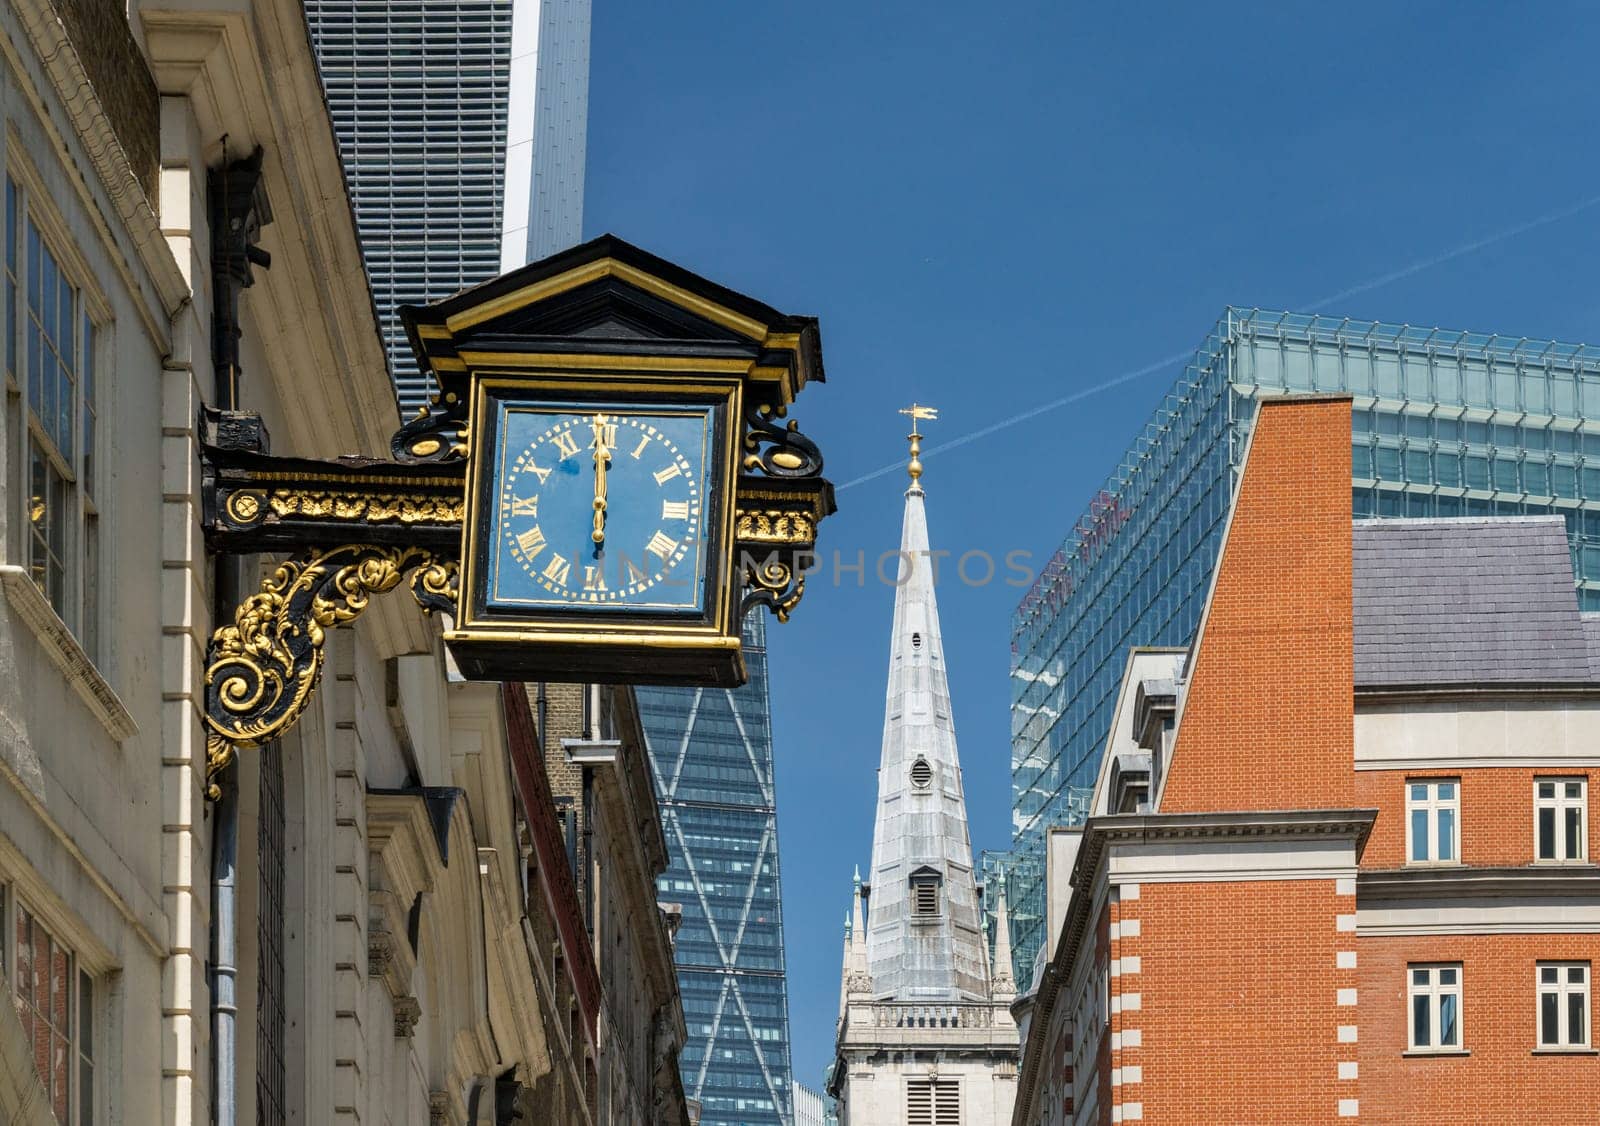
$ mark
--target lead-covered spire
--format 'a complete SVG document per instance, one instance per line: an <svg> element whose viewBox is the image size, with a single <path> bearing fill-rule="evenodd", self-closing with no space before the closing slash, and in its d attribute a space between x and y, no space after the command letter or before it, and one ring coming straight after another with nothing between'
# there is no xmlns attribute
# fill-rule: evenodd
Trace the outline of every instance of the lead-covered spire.
<svg viewBox="0 0 1600 1126"><path fill-rule="evenodd" d="M1005 875L1000 872L996 908L996 928L995 951L991 975L992 995L996 1001L1009 1001L1015 998L1016 990L1013 969L1013 958L1007 900Z"/></svg>
<svg viewBox="0 0 1600 1126"><path fill-rule="evenodd" d="M866 928L868 965L874 997L905 1000L989 1000L990 993L961 774L935 592L933 559L930 555L916 421L935 417L931 408L916 406L905 412L913 416L911 483L906 495L890 654Z"/></svg>

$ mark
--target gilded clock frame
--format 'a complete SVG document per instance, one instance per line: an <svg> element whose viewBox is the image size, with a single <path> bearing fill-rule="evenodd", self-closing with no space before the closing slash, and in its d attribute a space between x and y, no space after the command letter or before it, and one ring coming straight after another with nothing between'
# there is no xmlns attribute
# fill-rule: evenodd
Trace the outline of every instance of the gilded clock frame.
<svg viewBox="0 0 1600 1126"><path fill-rule="evenodd" d="M734 590L740 586L726 573L733 556L739 472L739 434L743 412L743 371L719 373L717 361L698 362L692 367L654 363L654 357L629 357L628 373L584 371L587 355L494 354L494 366L479 366L480 356L468 360L471 375L469 416L479 429L467 469L458 620L443 639L455 649L480 645L586 644L601 647L643 646L666 649L695 649L711 644L737 651L741 645ZM706 606L698 621L680 611L618 608L606 610L530 608L521 626L516 611L481 609L487 577L488 520L496 505L486 492L495 479L495 466L484 438L498 390L512 392L518 398L613 398L623 404L656 397L669 404L672 396L691 397L716 409L714 456L718 466L708 507L715 506L715 529L706 546Z"/></svg>

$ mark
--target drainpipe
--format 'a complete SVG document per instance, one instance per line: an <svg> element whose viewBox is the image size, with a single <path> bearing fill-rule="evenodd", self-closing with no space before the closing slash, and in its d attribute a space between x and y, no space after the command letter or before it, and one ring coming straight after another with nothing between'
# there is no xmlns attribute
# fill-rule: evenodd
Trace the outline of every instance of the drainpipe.
<svg viewBox="0 0 1600 1126"><path fill-rule="evenodd" d="M208 218L212 247L212 356L217 410L224 412L239 410L240 330L238 303L240 291L253 283L253 267L269 268L270 256L255 244L262 228L272 217L261 178L262 150L258 146L250 156L226 163L227 136L222 137L225 163L208 174ZM212 913L210 962L213 1075L212 1120L215 1126L237 1126L237 925L238 777L236 765L229 767L218 781L222 794L212 810ZM216 561L214 621L227 621L244 594L245 561L233 555Z"/></svg>
<svg viewBox="0 0 1600 1126"><path fill-rule="evenodd" d="M212 883L213 916L211 932L212 958L212 1033L214 1068L213 1121L217 1126L236 1126L237 1108L237 965L237 886L238 800L236 776L223 779L221 797L214 807Z"/></svg>

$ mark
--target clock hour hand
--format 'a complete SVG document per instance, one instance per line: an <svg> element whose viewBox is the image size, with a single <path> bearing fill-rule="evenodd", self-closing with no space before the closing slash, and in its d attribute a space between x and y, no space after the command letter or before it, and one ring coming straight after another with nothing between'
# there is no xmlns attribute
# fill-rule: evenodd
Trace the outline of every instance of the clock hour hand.
<svg viewBox="0 0 1600 1126"><path fill-rule="evenodd" d="M604 529L607 504L607 469L611 461L611 451L605 440L607 416L598 413L593 420L594 439L593 443L595 467L592 540L597 546L604 543Z"/></svg>

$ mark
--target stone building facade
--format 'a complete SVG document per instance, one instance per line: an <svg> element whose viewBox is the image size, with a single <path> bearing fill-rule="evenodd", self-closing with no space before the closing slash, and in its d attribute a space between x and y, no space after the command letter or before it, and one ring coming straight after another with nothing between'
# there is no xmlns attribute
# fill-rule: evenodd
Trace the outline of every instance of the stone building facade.
<svg viewBox="0 0 1600 1126"><path fill-rule="evenodd" d="M1297 396L1262 402L1198 636L1188 652L1137 651L1130 658L1085 828L1051 836L1050 955L1018 1008L1026 1035L1016 1126L1093 1122L1592 1121L1595 1112L1594 967L1600 959L1600 875L1590 850L1597 821L1589 800L1600 728L1600 616L1579 613L1564 525L1559 517L1353 521L1348 483L1349 399Z"/></svg>
<svg viewBox="0 0 1600 1126"><path fill-rule="evenodd" d="M592 939L600 986L595 1045L597 1120L608 1123L651 1122L670 1126L688 1121L677 1058L687 1036L672 957L671 940L680 911L673 905L658 905L656 877L667 868L667 851L633 690L592 685L540 685L530 692L537 713L546 716L542 751L556 810L574 866L585 926Z"/></svg>
<svg viewBox="0 0 1600 1126"><path fill-rule="evenodd" d="M1015 996L1003 901L993 961L983 931L936 597L916 439L906 499L892 632L870 884L856 880L842 968L835 1060L828 1083L843 1126L990 1126L1010 1120L1016 1088L1019 1034L1008 1007Z"/></svg>
<svg viewBox="0 0 1600 1126"><path fill-rule="evenodd" d="M4 411L0 411L0 994L0 1121L11 1123L387 1123L444 1126L544 1120L552 1098L570 1123L682 1121L682 1095L649 1086L682 1028L673 997L652 993L653 1038L627 1055L621 1079L600 1045L640 1035L632 1012L599 1019L618 980L579 921L582 905L538 748L541 735L521 693L452 676L433 623L404 597L378 597L355 625L330 631L322 686L301 722L273 746L244 752L222 778L224 802L208 803L201 705L205 651L228 583L201 538L199 456L205 408L224 403L261 414L276 454L382 456L399 421L333 135L298 0L161 3L102 0L17 0L0 10L0 189L5 191ZM596 904L613 936L622 911L638 957L672 976L662 915L631 874ZM639 797L607 773L595 832L640 873L656 862L660 830L629 814ZM256 584L264 559L245 566L244 587Z"/></svg>

